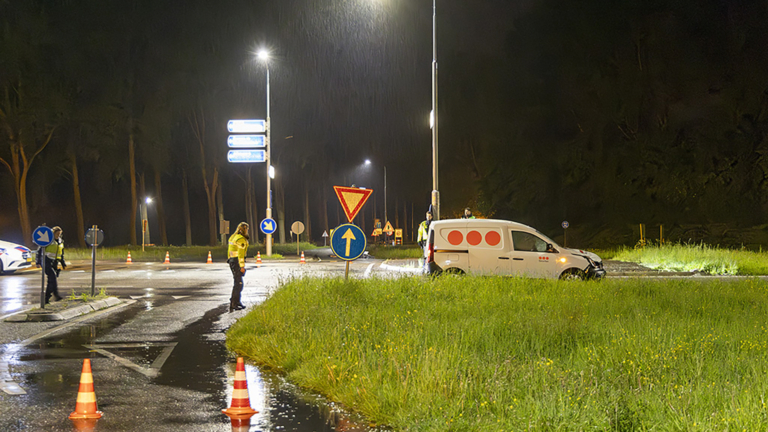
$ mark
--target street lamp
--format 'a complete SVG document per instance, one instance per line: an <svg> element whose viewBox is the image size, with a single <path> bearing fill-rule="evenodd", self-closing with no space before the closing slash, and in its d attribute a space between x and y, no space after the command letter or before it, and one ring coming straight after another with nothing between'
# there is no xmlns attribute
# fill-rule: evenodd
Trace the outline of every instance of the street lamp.
<svg viewBox="0 0 768 432"><path fill-rule="evenodd" d="M266 133L265 140L267 151L267 195L266 218L271 219L272 217L272 209L271 204L272 200L271 191L271 179L274 178L274 171L271 164L271 148L270 133L271 129L270 112L270 84L269 61L269 53L265 50L260 50L258 53L258 58L264 62L266 66L266 126L265 131ZM266 234L266 256L272 256L272 234Z"/></svg>
<svg viewBox="0 0 768 432"><path fill-rule="evenodd" d="M152 203L153 199L147 196L140 206L142 230L142 250L143 252L146 243L150 242L150 236L149 234L148 223L147 206Z"/></svg>
<svg viewBox="0 0 768 432"><path fill-rule="evenodd" d="M387 171L386 166L383 166L384 170L384 223L388 222L387 213ZM364 163L365 163L366 166L370 166L372 163L370 159L366 159Z"/></svg>
<svg viewBox="0 0 768 432"><path fill-rule="evenodd" d="M433 170L433 189L431 199L432 200L433 220L440 220L440 199L438 189L438 125L437 102L437 70L436 17L436 0L433 0L433 23L432 28L433 50L432 73L432 113L431 117Z"/></svg>

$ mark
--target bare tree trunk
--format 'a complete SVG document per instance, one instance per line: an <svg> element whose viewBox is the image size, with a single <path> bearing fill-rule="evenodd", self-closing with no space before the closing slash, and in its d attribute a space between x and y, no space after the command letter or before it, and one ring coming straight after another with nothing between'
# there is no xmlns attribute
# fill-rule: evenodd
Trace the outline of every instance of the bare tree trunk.
<svg viewBox="0 0 768 432"><path fill-rule="evenodd" d="M399 213L398 202L396 198L395 203L395 224L394 228L400 228L399 217L398 211Z"/></svg>
<svg viewBox="0 0 768 432"><path fill-rule="evenodd" d="M190 211L188 192L188 182L186 170L183 170L182 183L183 205L184 217L186 232L186 245L191 246L192 244L191 212Z"/></svg>
<svg viewBox="0 0 768 432"><path fill-rule="evenodd" d="M304 221L305 229L306 241L311 242L311 227L309 207L309 183L305 181L305 185L304 214Z"/></svg>
<svg viewBox="0 0 768 432"><path fill-rule="evenodd" d="M227 240L222 228L224 224L224 217L223 200L222 185L220 181L216 190L216 196L218 216L219 224L220 242L223 246Z"/></svg>
<svg viewBox="0 0 768 432"><path fill-rule="evenodd" d="M129 136L128 136L129 170L129 176L131 196L130 229L130 237L129 237L131 245L137 245L136 224L137 202L136 177L135 154L135 148L132 118L129 118L128 125Z"/></svg>
<svg viewBox="0 0 768 432"><path fill-rule="evenodd" d="M203 182L208 204L209 245L213 246L217 245L216 233L216 208L215 195L218 187L219 177L218 167L214 164L212 168L213 171L211 180L209 184L207 167L210 161L206 157L204 143L205 143L206 129L205 115L201 107L199 117L196 109L188 118L188 120L197 139L200 153L200 165Z"/></svg>
<svg viewBox="0 0 768 432"><path fill-rule="evenodd" d="M154 174L155 186L155 190L157 203L158 221L160 236L163 245L166 246L168 245L165 217L163 201L161 187L161 175L159 170L155 169Z"/></svg>
<svg viewBox="0 0 768 432"><path fill-rule="evenodd" d="M277 197L277 215L278 219L277 221L279 233L279 239L281 244L285 244L285 221L284 188L281 180L276 179L275 185Z"/></svg>
<svg viewBox="0 0 768 432"><path fill-rule="evenodd" d="M74 201L77 223L77 235L79 244L81 248L86 248L85 239L85 232L84 219L79 181L77 159L75 155L71 153L70 157L72 172L72 183L74 195Z"/></svg>
<svg viewBox="0 0 768 432"><path fill-rule="evenodd" d="M321 215L322 219L322 227L324 232L328 232L329 228L328 219L327 196L327 188L324 182L321 195L322 202L321 207L322 205L322 211Z"/></svg>

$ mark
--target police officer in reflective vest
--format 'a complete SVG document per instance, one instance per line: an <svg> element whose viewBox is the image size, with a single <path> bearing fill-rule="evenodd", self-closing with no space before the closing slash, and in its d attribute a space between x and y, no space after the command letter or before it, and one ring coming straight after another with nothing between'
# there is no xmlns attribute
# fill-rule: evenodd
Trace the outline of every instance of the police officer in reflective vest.
<svg viewBox="0 0 768 432"><path fill-rule="evenodd" d="M47 283L45 295L45 303L49 303L52 296L58 301L62 299L58 291L57 279L61 270L57 267L60 262L63 269L66 269L66 263L64 259L64 244L61 236L64 230L57 226L52 229L54 238L52 243L44 248L44 269L47 279ZM37 263L43 266L42 257L38 255Z"/></svg>
<svg viewBox="0 0 768 432"><path fill-rule="evenodd" d="M229 312L245 309L245 307L241 302L241 295L243 288L243 277L245 273L245 259L249 243L249 238L248 234L249 226L246 222L241 222L237 227L236 232L229 238L228 255L228 262L234 278L234 284L232 294L230 300Z"/></svg>
<svg viewBox="0 0 768 432"><path fill-rule="evenodd" d="M425 246L428 239L428 235L429 227L431 223L433 216L429 210L426 214L426 220L421 222L418 228L418 243L422 250Z"/></svg>

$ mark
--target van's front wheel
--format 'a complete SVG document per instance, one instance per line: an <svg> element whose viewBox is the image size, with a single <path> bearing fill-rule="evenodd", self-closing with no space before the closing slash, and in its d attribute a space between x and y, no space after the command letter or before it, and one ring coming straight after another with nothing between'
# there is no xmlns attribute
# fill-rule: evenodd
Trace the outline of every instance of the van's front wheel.
<svg viewBox="0 0 768 432"><path fill-rule="evenodd" d="M563 272L560 276L560 280L573 281L577 280L581 281L586 279L584 272L579 269L575 268L571 268Z"/></svg>

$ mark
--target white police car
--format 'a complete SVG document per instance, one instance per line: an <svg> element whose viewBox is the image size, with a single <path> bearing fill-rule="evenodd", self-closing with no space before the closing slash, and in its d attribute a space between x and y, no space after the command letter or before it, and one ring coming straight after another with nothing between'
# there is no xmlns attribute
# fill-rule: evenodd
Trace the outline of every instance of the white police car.
<svg viewBox="0 0 768 432"><path fill-rule="evenodd" d="M34 258L30 250L24 246L0 240L0 275L5 274L10 274L19 269L26 268L32 266Z"/></svg>

